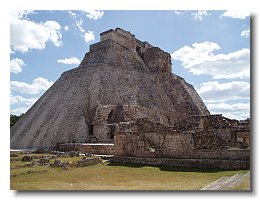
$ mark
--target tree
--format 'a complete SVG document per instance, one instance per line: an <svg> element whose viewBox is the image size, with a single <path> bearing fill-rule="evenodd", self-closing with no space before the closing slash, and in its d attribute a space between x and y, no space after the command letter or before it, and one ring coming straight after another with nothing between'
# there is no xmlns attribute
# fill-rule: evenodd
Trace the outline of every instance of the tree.
<svg viewBox="0 0 260 200"><path fill-rule="evenodd" d="M11 127L21 118L23 114L22 114L19 116L11 114L10 115L10 127Z"/></svg>

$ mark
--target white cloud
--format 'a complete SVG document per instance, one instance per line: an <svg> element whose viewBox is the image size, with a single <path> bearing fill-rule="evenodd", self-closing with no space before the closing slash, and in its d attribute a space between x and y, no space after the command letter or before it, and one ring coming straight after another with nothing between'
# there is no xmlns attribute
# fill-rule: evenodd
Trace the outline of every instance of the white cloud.
<svg viewBox="0 0 260 200"><path fill-rule="evenodd" d="M193 47L185 46L176 51L171 54L172 59L181 61L184 68L195 75L200 75L204 74L212 76L214 80L215 79L249 78L250 74L250 49L243 49L233 52L226 54L218 54L214 55L213 51L221 49L217 43L207 41L202 43L195 43L191 45Z"/></svg>
<svg viewBox="0 0 260 200"><path fill-rule="evenodd" d="M64 30L67 31L69 30L69 26L64 26Z"/></svg>
<svg viewBox="0 0 260 200"><path fill-rule="evenodd" d="M191 15L194 15L194 19L197 20L202 21L203 17L212 15L206 11L202 11L200 10L194 13L191 13Z"/></svg>
<svg viewBox="0 0 260 200"><path fill-rule="evenodd" d="M54 21L47 21L44 23L38 23L31 21L25 17L32 12L20 11L11 11L10 26L10 42L12 50L22 52L22 53L26 52L30 49L44 49L48 41L52 42L56 46L61 46L62 44L61 40L62 36L60 31L61 27L58 22Z"/></svg>
<svg viewBox="0 0 260 200"><path fill-rule="evenodd" d="M87 32L86 32L84 36L85 42L95 41L93 40L95 40L95 36L93 31L89 31Z"/></svg>
<svg viewBox="0 0 260 200"><path fill-rule="evenodd" d="M85 31L82 27L83 22L82 18L78 21L76 21L76 25L79 29L81 32L85 33Z"/></svg>
<svg viewBox="0 0 260 200"><path fill-rule="evenodd" d="M180 11L175 11L173 12L177 15L183 15L184 13Z"/></svg>
<svg viewBox="0 0 260 200"><path fill-rule="evenodd" d="M11 106L13 104L24 104L28 106L30 106L36 102L38 98L25 98L21 96L16 95L16 96L11 95L10 98L10 102Z"/></svg>
<svg viewBox="0 0 260 200"><path fill-rule="evenodd" d="M104 11L100 10L85 10L82 12L85 12L86 16L90 19L97 20L98 19L102 19L100 18L104 15Z"/></svg>
<svg viewBox="0 0 260 200"><path fill-rule="evenodd" d="M12 81L10 82L11 90L11 91L15 91L26 94L37 94L41 92L39 91L44 91L48 89L53 83L54 82L50 82L46 79L41 77L38 77L32 81L32 84L24 83L26 82Z"/></svg>
<svg viewBox="0 0 260 200"><path fill-rule="evenodd" d="M73 57L69 58L61 59L57 60L58 63L67 64L80 64L80 60L76 57Z"/></svg>
<svg viewBox="0 0 260 200"><path fill-rule="evenodd" d="M220 103L218 104L207 104L207 107L211 113L212 114L223 114L223 116L224 116L231 119L238 119L240 120L245 119L250 117L250 103L242 103L230 104L224 103Z"/></svg>
<svg viewBox="0 0 260 200"><path fill-rule="evenodd" d="M245 29L241 32L241 36L246 38L250 37L250 30L251 29L247 28Z"/></svg>
<svg viewBox="0 0 260 200"><path fill-rule="evenodd" d="M34 14L36 13L32 10L11 10L10 12L10 16L11 20L14 20L18 18L20 19L22 18L27 19L28 17L28 15Z"/></svg>
<svg viewBox="0 0 260 200"><path fill-rule="evenodd" d="M224 102L228 100L234 100L249 99L250 97L250 83L242 81L235 81L224 83L220 83L216 81L208 81L210 82L205 82L199 85L196 89L198 93L201 97L205 103L220 102Z"/></svg>
<svg viewBox="0 0 260 200"><path fill-rule="evenodd" d="M22 61L24 60L17 58L15 58L11 60L10 63L10 70L11 72L16 74L22 71L22 66L23 66L27 65Z"/></svg>
<svg viewBox="0 0 260 200"><path fill-rule="evenodd" d="M77 16L76 13L72 12L73 11L68 11L69 16L74 19L76 19Z"/></svg>
<svg viewBox="0 0 260 200"><path fill-rule="evenodd" d="M26 106L28 107L21 107L13 109L11 109L10 113L14 115L21 115L22 113L26 113L29 109L31 106Z"/></svg>
<svg viewBox="0 0 260 200"><path fill-rule="evenodd" d="M14 54L15 52L15 50L14 52L10 46L10 54Z"/></svg>
<svg viewBox="0 0 260 200"><path fill-rule="evenodd" d="M220 17L220 18L225 17L227 17L237 19L244 19L250 15L250 12L245 10L239 10L241 11L235 10L227 10L229 11L225 11Z"/></svg>

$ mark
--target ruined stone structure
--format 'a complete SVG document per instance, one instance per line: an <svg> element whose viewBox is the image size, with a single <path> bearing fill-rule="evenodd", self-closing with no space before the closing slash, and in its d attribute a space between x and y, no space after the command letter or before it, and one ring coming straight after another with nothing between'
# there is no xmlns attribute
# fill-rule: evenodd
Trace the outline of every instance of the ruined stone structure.
<svg viewBox="0 0 260 200"><path fill-rule="evenodd" d="M117 125L115 133L114 161L125 163L137 163L153 165L167 165L174 166L197 167L207 168L234 169L245 169L250 167L250 153L247 142L241 144L240 137L249 138L250 134L248 123L242 123L236 120L231 120L219 115L208 115L206 116L191 116L181 119L172 126L166 126L160 123L151 122L149 119L139 119L132 122L122 122ZM243 136L237 137L236 134L240 134ZM234 148L235 147L244 147L242 148Z"/></svg>
<svg viewBox="0 0 260 200"><path fill-rule="evenodd" d="M85 152L94 153L96 147L98 154L114 154L114 161L121 162L130 162L148 164L154 163L171 165L171 159L197 159L196 163L204 163L203 166L212 166L217 164L208 162L208 158L218 162L225 168L244 168L249 166L249 150L230 151L229 147L244 148L249 148L250 129L249 124L225 118L220 115L211 115L192 85L188 84L184 79L172 73L172 66L170 54L148 43L136 39L134 35L120 28L114 30L109 30L100 34L100 42L90 45L90 50L77 68L64 72L61 76L11 129L11 148L56 147L63 149L75 149ZM189 163L185 166L192 165L189 161L179 161L173 163ZM107 143L107 146L94 145L92 143ZM236 161L229 161L231 158Z"/></svg>

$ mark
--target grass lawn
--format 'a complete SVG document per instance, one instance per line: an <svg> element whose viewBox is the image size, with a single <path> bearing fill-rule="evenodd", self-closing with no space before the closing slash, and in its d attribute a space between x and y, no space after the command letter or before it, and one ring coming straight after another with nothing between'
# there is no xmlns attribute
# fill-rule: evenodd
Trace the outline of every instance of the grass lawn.
<svg viewBox="0 0 260 200"><path fill-rule="evenodd" d="M246 173L248 170L232 171L213 171L201 172L197 170L182 170L175 168L166 167L162 168L158 167L135 166L127 165L123 166L117 165L107 165L99 164L97 165L79 168L73 167L66 170L48 167L28 167L16 169L11 169L11 173L13 174L34 169L40 170L47 169L47 172L36 174L25 174L14 177L11 177L11 190L197 190L217 179L223 176L231 176L237 173Z"/></svg>

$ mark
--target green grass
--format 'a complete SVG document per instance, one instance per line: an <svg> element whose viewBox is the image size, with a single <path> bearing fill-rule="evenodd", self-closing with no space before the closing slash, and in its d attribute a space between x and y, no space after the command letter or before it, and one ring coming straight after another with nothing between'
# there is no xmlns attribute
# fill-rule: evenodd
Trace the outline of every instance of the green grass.
<svg viewBox="0 0 260 200"><path fill-rule="evenodd" d="M75 162L79 161L82 157L83 156L80 156L76 157L60 157L56 159L67 162Z"/></svg>
<svg viewBox="0 0 260 200"><path fill-rule="evenodd" d="M13 169L11 169L11 174L15 174L15 175L20 173L23 172L29 171L32 170L42 170L47 169L48 171L49 167L48 170L46 167L38 166L36 167L28 167ZM23 176L22 174L21 176ZM28 176L30 176L29 174Z"/></svg>
<svg viewBox="0 0 260 200"><path fill-rule="evenodd" d="M234 171L205 171L182 169L167 167L150 167L134 165L127 165L123 166L119 165L104 165L100 164L98 165L80 168L70 168L66 170L48 167L48 168L43 167L16 169L12 169L10 173L18 173L22 171L35 169L39 170L46 169L49 171L38 174L32 174L20 175L15 177L11 177L11 189L14 190L197 190L217 179L223 176L231 176L237 173L246 173L246 170Z"/></svg>
<svg viewBox="0 0 260 200"><path fill-rule="evenodd" d="M26 155L34 156L35 157L50 156L50 154L43 153L39 154L33 153L28 153L28 154L17 152L19 153L12 153L10 154L15 154L18 156L16 157L11 157L11 159L21 159Z"/></svg>

